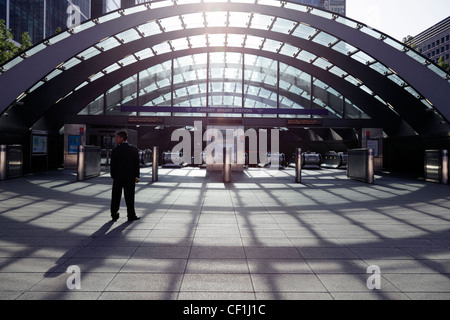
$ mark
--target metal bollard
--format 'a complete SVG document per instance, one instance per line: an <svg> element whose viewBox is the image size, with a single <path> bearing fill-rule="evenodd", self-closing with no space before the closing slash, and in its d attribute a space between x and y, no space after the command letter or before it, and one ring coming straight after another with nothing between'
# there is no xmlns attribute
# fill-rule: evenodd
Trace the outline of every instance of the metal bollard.
<svg viewBox="0 0 450 320"><path fill-rule="evenodd" d="M223 171L223 182L231 182L231 148L224 148L224 152Z"/></svg>
<svg viewBox="0 0 450 320"><path fill-rule="evenodd" d="M86 153L85 146L81 145L78 147L77 164L77 179L78 181L82 181L85 180L85 161Z"/></svg>
<svg viewBox="0 0 450 320"><path fill-rule="evenodd" d="M301 175L302 159L301 148L297 148L296 150L295 159L295 165L296 163L295 170L296 168L295 182L300 183L301 183Z"/></svg>
<svg viewBox="0 0 450 320"><path fill-rule="evenodd" d="M158 175L159 157L159 148L158 146L154 146L153 149L153 154L152 173L152 180L153 182L157 182L158 180Z"/></svg>
<svg viewBox="0 0 450 320"><path fill-rule="evenodd" d="M370 149L368 150L367 163L367 167L368 165L367 172L367 182L370 184L374 184L374 149Z"/></svg>
<svg viewBox="0 0 450 320"><path fill-rule="evenodd" d="M6 180L7 178L7 145L0 145L0 180Z"/></svg>

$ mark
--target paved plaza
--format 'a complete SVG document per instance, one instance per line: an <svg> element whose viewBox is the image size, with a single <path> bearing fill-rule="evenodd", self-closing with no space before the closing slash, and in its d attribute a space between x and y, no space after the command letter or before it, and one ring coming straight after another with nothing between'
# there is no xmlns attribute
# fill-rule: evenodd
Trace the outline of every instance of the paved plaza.
<svg viewBox="0 0 450 320"><path fill-rule="evenodd" d="M105 170L100 177L78 182L74 171L62 170L34 174L7 181L0 181L0 299L156 299L175 300L198 299L296 299L450 299L450 186L385 174L377 175L374 185L348 179L344 170L303 170L302 183L295 183L295 169L277 170L251 168L241 173L233 173L232 182L224 184L220 173L208 173L203 169L186 167L181 169L159 169L159 180L152 183L151 168L142 169L141 182L137 185L136 210L141 220L127 223L125 203L122 199L121 217L116 223L110 222L109 206L112 180ZM79 268L80 273L67 272L70 266ZM80 284L80 289L70 288L69 284Z"/></svg>

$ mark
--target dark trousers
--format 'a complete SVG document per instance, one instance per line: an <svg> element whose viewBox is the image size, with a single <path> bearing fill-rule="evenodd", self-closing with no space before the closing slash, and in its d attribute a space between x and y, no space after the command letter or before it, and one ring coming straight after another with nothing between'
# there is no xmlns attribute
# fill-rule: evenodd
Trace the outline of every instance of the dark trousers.
<svg viewBox="0 0 450 320"><path fill-rule="evenodd" d="M122 194L122 189L124 192L124 196L127 209L127 216L132 217L136 216L135 210L134 205L135 207L135 183L134 179L132 180L128 180L114 179L113 182L112 193L111 206L110 210L111 212L111 216L117 215L120 207L121 198Z"/></svg>

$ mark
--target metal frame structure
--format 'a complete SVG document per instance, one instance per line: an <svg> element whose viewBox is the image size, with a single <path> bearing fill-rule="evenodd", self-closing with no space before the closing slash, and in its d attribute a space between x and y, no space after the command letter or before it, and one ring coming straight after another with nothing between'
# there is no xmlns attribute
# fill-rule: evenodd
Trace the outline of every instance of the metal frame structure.
<svg viewBox="0 0 450 320"><path fill-rule="evenodd" d="M159 96L170 96L163 105L174 107L175 90L193 85L202 86L197 95L204 97L207 107L212 95L234 96L245 109L244 99L257 100L269 108L281 108L281 99L289 99L293 109L331 107L314 94L314 81L324 84L323 89L327 94L336 93L342 103L342 113L337 117L332 114L321 118L325 127L356 127L360 122L382 128L389 137L450 133L450 75L416 52L386 35L358 22L330 12L287 1L269 0L166 0L147 3L116 11L83 23L78 27L64 31L43 41L0 67L0 131L5 132L25 132L32 128L59 129L68 121L81 119L85 122L127 124L128 118L140 114L126 113L121 116L106 116L106 104L102 117L81 114L84 108L116 86L133 76L137 77L135 98L123 97L119 104L160 105L151 102ZM225 65L227 61L210 61L209 56L217 52L236 53L242 58L241 65L229 69L242 71L237 78L228 77L216 78L211 72L212 64L219 63ZM279 85L286 74L281 66L304 72L310 77L309 106L300 94ZM169 69L153 76L157 79L169 74L169 83L142 97L139 76L142 71L164 63L170 65ZM181 58L207 55L206 66L190 65L192 69L206 73L206 79L198 78L175 84L174 77L183 75L175 65ZM258 66L245 63L251 56L269 60L276 68L260 67L260 74L274 73L276 82L273 86L260 78L255 80L245 78L246 71ZM280 114L270 118L241 117L245 125L260 126L285 126L289 117ZM171 124L187 125L197 119L206 119L207 114L185 116L172 113L153 113ZM235 92L212 92L212 83L221 81L242 86ZM364 119L351 119L345 115L346 100L366 115ZM249 93L249 87L260 88L271 93L276 99ZM187 92L183 101L199 98L193 93Z"/></svg>

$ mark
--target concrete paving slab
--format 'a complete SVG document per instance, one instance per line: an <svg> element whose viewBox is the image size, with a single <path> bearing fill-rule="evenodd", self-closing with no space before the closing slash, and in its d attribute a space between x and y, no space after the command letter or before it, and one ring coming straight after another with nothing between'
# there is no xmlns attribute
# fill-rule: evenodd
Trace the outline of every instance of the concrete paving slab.
<svg viewBox="0 0 450 320"><path fill-rule="evenodd" d="M142 219L129 224L124 215L115 223L110 222L109 206L112 181L107 170L99 177L79 182L69 169L33 174L0 183L0 299L41 299L96 300L135 299L165 300L221 299L230 300L277 299L293 300L316 299L369 299L373 300L432 299L448 300L450 296L450 215L450 199L448 186L382 174L370 185L348 179L342 170L304 170L301 184L295 183L293 168L281 171L250 168L243 174L234 174L232 183L222 183L220 174L208 174L202 169L186 167L182 169L160 169L158 183L151 182L151 168L142 168L142 182L137 185L136 210ZM68 289L66 280L72 275L66 272L69 266L79 266L81 271L81 289ZM367 271L368 266L379 266L382 289L369 289L366 282L372 274ZM122 213L127 211L122 200Z"/></svg>

